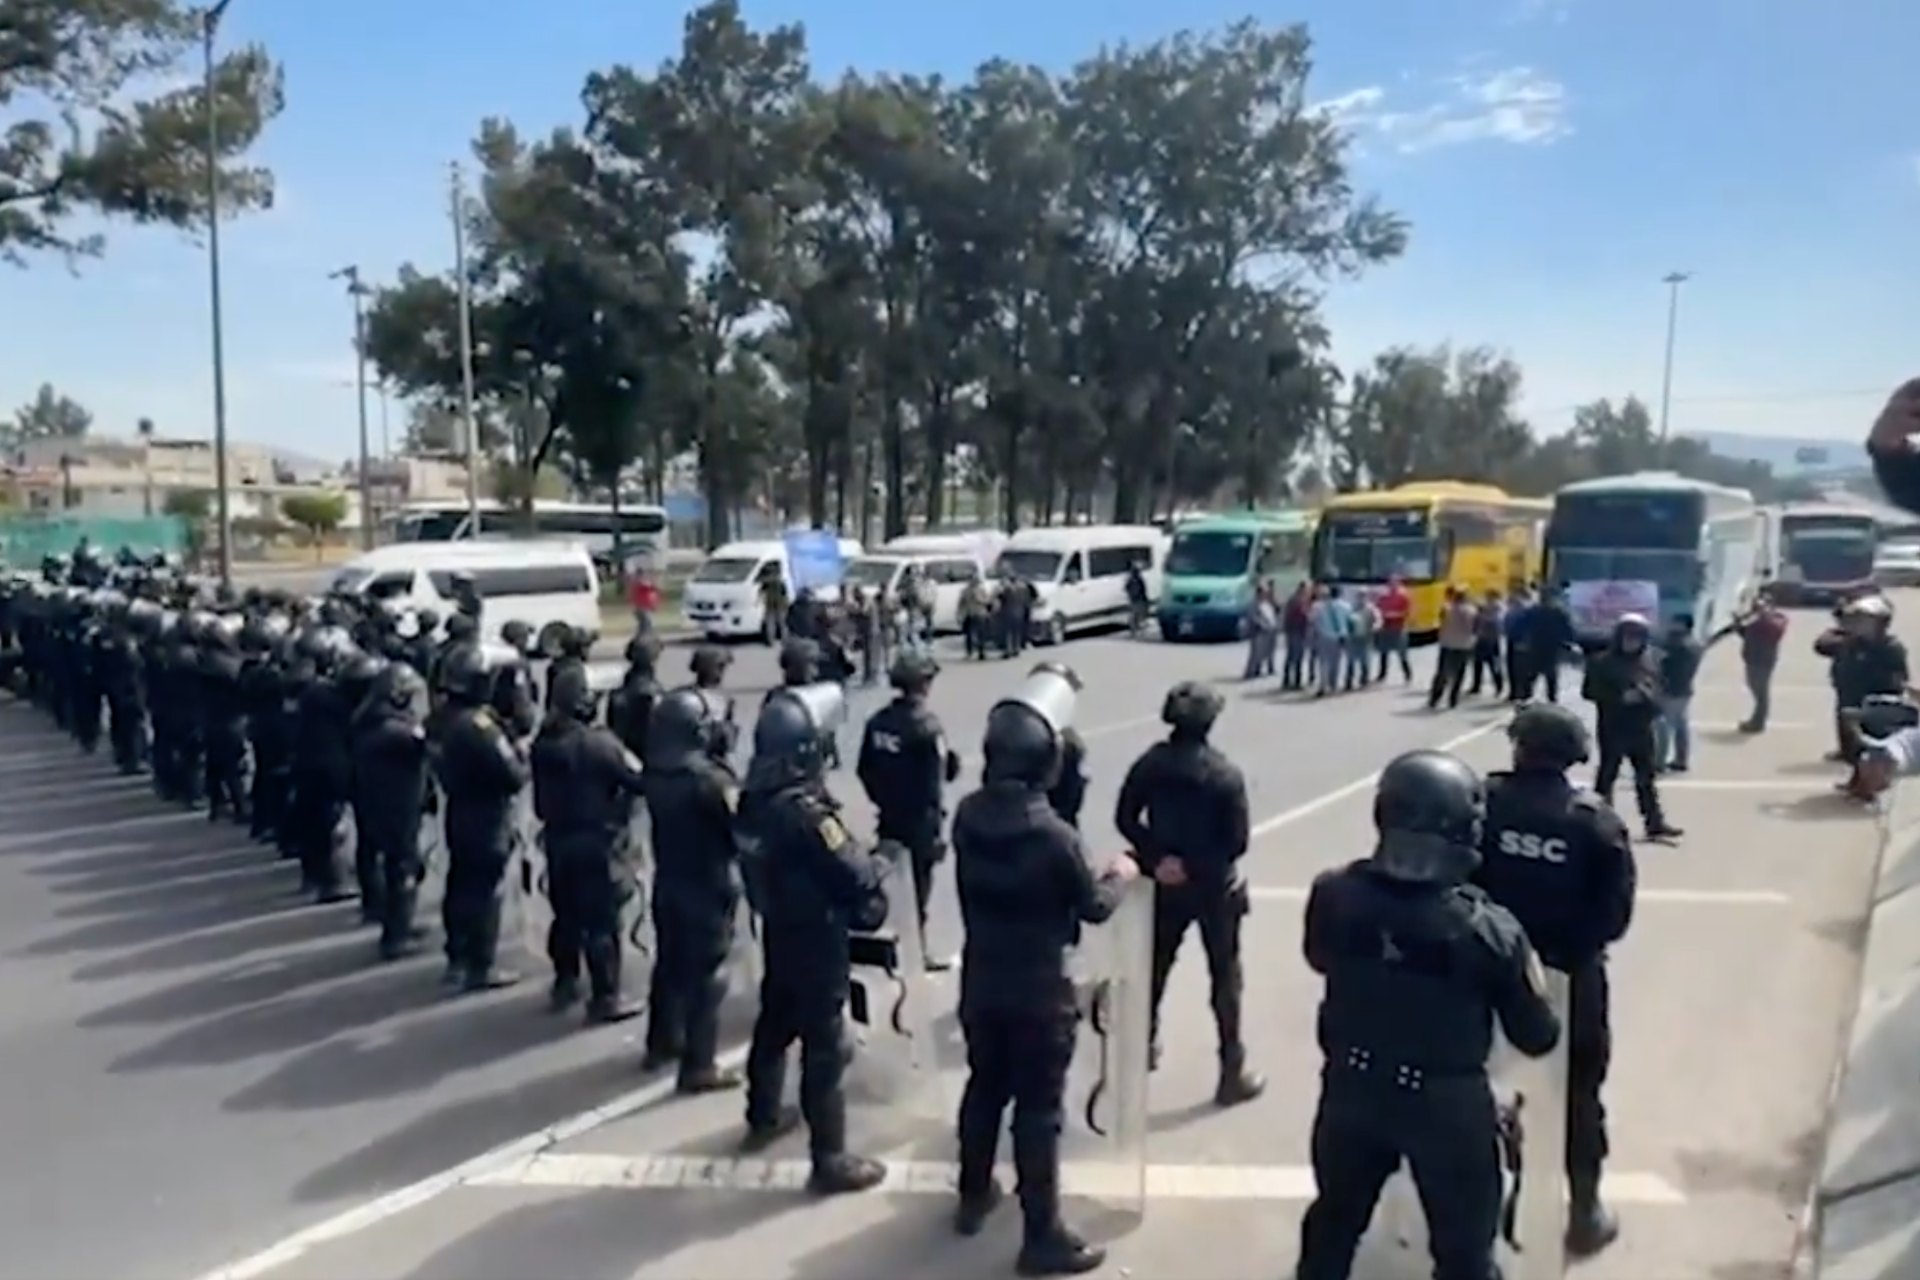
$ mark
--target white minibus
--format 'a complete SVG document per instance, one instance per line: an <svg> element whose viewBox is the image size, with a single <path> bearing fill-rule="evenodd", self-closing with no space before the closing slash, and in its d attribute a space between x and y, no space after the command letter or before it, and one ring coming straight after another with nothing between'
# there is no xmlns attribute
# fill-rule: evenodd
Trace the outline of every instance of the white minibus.
<svg viewBox="0 0 1920 1280"><path fill-rule="evenodd" d="M688 580L682 594L682 611L688 623L712 640L770 635L765 613L764 592L767 584L775 579L785 582L789 599L796 593L787 544L783 539L730 542L713 551ZM860 556L862 548L858 540L839 539L843 561L851 561ZM816 587L814 594L825 601L838 599L839 587Z"/></svg>
<svg viewBox="0 0 1920 1280"><path fill-rule="evenodd" d="M1031 622L1036 640L1057 645L1073 632L1127 622L1128 610L1125 587L1129 567L1140 565L1147 586L1149 610L1160 596L1169 535L1154 526L1085 525L1024 529L1012 535L995 562L994 576L1002 579L1014 574L1036 585L1038 597Z"/></svg>
<svg viewBox="0 0 1920 1280"><path fill-rule="evenodd" d="M394 611L432 609L443 622L456 610L452 575L463 572L471 575L482 599L481 636L495 641L508 621L525 622L533 631L541 654L556 654L565 628L575 628L597 636L600 629L599 578L591 552L581 543L552 541L403 543L374 550L346 564L334 578L330 590L373 598Z"/></svg>

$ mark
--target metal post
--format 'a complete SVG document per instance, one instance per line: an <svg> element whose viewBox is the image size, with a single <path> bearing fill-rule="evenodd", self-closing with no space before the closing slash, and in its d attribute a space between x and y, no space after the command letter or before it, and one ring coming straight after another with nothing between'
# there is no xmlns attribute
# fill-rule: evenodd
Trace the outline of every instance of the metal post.
<svg viewBox="0 0 1920 1280"><path fill-rule="evenodd" d="M332 273L329 278L346 280L353 304L356 359L356 382L358 418L358 485L361 508L360 519L363 549L372 550L374 546L374 514L370 484L370 454L366 367L366 344L364 298L368 289L363 285L357 266L350 265Z"/></svg>
<svg viewBox="0 0 1920 1280"><path fill-rule="evenodd" d="M1668 433L1675 346L1677 329L1677 310L1680 286L1691 278L1689 273L1675 271L1662 278L1669 289L1669 311L1667 328L1659 427L1659 442L1664 447L1668 439Z"/></svg>
<svg viewBox="0 0 1920 1280"><path fill-rule="evenodd" d="M452 194L451 207L454 237L456 283L458 295L458 322L462 385L462 415L465 437L466 494L470 531L477 535L480 526L477 475L478 450L475 405L471 308L471 294L467 271L464 230L465 187L458 162L452 165Z"/></svg>
<svg viewBox="0 0 1920 1280"><path fill-rule="evenodd" d="M219 137L213 48L218 26L231 0L218 0L202 15L203 79L207 125L205 147L209 240L209 277L211 312L211 350L214 404L214 433L218 570L221 584L232 584L231 523L227 457L227 435L219 224Z"/></svg>
<svg viewBox="0 0 1920 1280"><path fill-rule="evenodd" d="M391 461L392 455L390 436L390 411L389 398L390 388L384 377L377 385L381 412L381 453L383 458Z"/></svg>

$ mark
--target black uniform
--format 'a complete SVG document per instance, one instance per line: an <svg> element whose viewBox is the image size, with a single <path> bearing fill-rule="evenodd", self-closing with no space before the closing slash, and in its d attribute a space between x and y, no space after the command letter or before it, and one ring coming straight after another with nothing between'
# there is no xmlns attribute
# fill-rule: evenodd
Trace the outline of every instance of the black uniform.
<svg viewBox="0 0 1920 1280"><path fill-rule="evenodd" d="M493 691L492 674L476 646L466 646L447 656L440 675L449 697L435 759L437 779L446 804L445 833L449 861L442 916L448 937L449 978L458 978L469 990L504 986L518 976L496 967L503 879L520 839L515 822L515 799L529 779L524 753L483 700Z"/></svg>
<svg viewBox="0 0 1920 1280"><path fill-rule="evenodd" d="M1066 727L1061 734L1061 754L1057 777L1047 789L1048 800L1059 816L1070 826L1078 829L1089 780L1085 771L1086 749L1084 740L1072 727Z"/></svg>
<svg viewBox="0 0 1920 1280"><path fill-rule="evenodd" d="M1264 1082L1247 1071L1241 1017L1244 982L1241 960L1241 927L1251 902L1239 864L1250 840L1249 804L1244 776L1232 762L1208 744L1207 735L1224 704L1216 690L1185 681L1169 692L1162 717L1174 730L1169 740L1152 746L1129 768L1116 804L1115 825L1143 871L1156 879L1152 980L1155 1059L1158 1055L1159 1008L1175 960L1189 928L1198 925L1210 975L1211 1003L1219 1039L1220 1072L1215 1102L1225 1106L1251 1100L1264 1090Z"/></svg>
<svg viewBox="0 0 1920 1280"><path fill-rule="evenodd" d="M1623 763L1632 765L1637 801L1649 838L1682 834L1665 820L1656 785L1654 720L1659 716L1659 681L1652 651L1646 645L1646 623L1629 617L1617 625L1611 645L1588 659L1581 695L1595 704L1599 755L1594 787L1609 803Z"/></svg>
<svg viewBox="0 0 1920 1280"><path fill-rule="evenodd" d="M1523 1053L1538 1057L1554 1048L1561 1030L1546 998L1544 973L1515 917L1465 881L1475 865L1484 804L1479 781L1467 766L1444 753L1419 751L1397 758L1381 775L1374 810L1381 837L1374 855L1317 878L1305 912L1304 951L1308 963L1327 982L1318 1015L1318 1038L1325 1062L1310 1152L1319 1194L1304 1217L1297 1280L1348 1280L1354 1255L1388 1177L1407 1162L1425 1209L1436 1280L1494 1280L1502 1185L1496 1103L1486 1071L1496 1017L1508 1040Z"/></svg>
<svg viewBox="0 0 1920 1280"><path fill-rule="evenodd" d="M1557 768L1535 766L1490 776L1482 863L1472 880L1513 914L1547 966L1569 975L1567 1171L1573 1204L1570 1241L1585 1253L1612 1235L1599 1195L1602 1167L1609 1148L1601 1093L1611 1058L1611 1037L1606 947L1624 935L1632 916L1637 875L1631 843L1621 819L1594 794L1577 790Z"/></svg>
<svg viewBox="0 0 1920 1280"><path fill-rule="evenodd" d="M939 719L927 705L926 696L937 667L917 650L895 660L892 678L902 694L870 717L863 731L856 772L878 815L877 838L899 843L910 853L921 929L925 927L936 866L945 857L943 788L958 775L960 760L947 746Z"/></svg>
<svg viewBox="0 0 1920 1280"><path fill-rule="evenodd" d="M380 886L380 954L391 961L415 950L414 915L418 884L424 872L419 846L419 833L428 790L428 752L423 717L426 693L423 679L409 667L397 665L384 672L381 686L356 719L353 737L354 806L358 842L377 868Z"/></svg>
<svg viewBox="0 0 1920 1280"><path fill-rule="evenodd" d="M109 732L116 766L122 774L136 774L146 762L147 718L144 690L140 676L139 650L128 622L123 620L113 628L97 661L109 709Z"/></svg>
<svg viewBox="0 0 1920 1280"><path fill-rule="evenodd" d="M251 804L251 782L246 727L247 704L242 690L243 665L233 637L221 622L207 629L200 665L201 710L205 739L205 770L209 820L228 815L238 822L248 822Z"/></svg>
<svg viewBox="0 0 1920 1280"><path fill-rule="evenodd" d="M555 678L549 688L549 715L530 752L535 811L543 826L549 896L553 913L546 948L555 972L551 1002L557 1010L576 1001L583 962L590 990L588 1020L604 1023L624 1020L639 1011L621 999L622 911L635 893L632 867L627 862L632 801L645 787L641 763L610 730L591 724L597 710L583 663Z"/></svg>
<svg viewBox="0 0 1920 1280"><path fill-rule="evenodd" d="M1042 667L1019 696L994 707L985 730L985 785L959 803L953 823L957 883L965 933L959 1012L967 1047L969 1076L960 1108L959 1231L972 1235L999 1196L992 1174L1007 1106L1013 1106L1013 1146L1024 1225L1020 1267L1025 1274L1075 1274L1101 1266L1105 1254L1068 1231L1060 1215L1060 1149L1066 1080L1076 1045L1080 1012L1066 958L1084 924L1107 920L1121 902L1125 871L1094 877L1077 833L1050 802L1046 791L1061 765L1063 731L1079 681L1060 669Z"/></svg>
<svg viewBox="0 0 1920 1280"><path fill-rule="evenodd" d="M644 762L648 753L648 728L652 713L662 691L656 676L656 663L660 646L656 638L648 635L638 635L628 644L626 654L628 666L620 685L608 698L607 724L627 749Z"/></svg>
<svg viewBox="0 0 1920 1280"><path fill-rule="evenodd" d="M332 674L346 642L344 635L324 630L309 639L309 658L315 663L314 676L300 691L295 713L292 761L293 793L289 822L302 868L303 882L325 902L341 901L353 896L342 888L337 838L349 797L351 774L349 708Z"/></svg>
<svg viewBox="0 0 1920 1280"><path fill-rule="evenodd" d="M713 743L724 731L699 690L683 689L668 695L657 705L650 729L645 791L655 865L652 897L657 953L651 984L646 1060L651 1070L678 1062L680 1089L698 1093L737 1085L737 1075L716 1069L719 1012L726 990L726 964L732 948L740 896L733 825L738 792L736 776L713 754Z"/></svg>
<svg viewBox="0 0 1920 1280"><path fill-rule="evenodd" d="M763 921L764 974L748 1063L748 1146L762 1146L790 1126L782 1110L786 1055L797 1039L801 1055L800 1108L810 1130L811 1189L819 1193L859 1191L877 1184L885 1173L879 1164L848 1154L843 1074L846 1066L844 1009L850 990L850 932L875 930L886 921L885 863L860 845L845 827L824 784L826 750L842 695L834 683L775 693L763 707L755 729L755 752L739 814L739 828L748 884Z"/></svg>

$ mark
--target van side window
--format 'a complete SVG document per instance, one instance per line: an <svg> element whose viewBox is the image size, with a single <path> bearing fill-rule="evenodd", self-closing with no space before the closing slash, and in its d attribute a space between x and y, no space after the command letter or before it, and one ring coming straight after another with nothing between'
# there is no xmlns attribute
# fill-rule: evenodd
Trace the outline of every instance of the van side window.
<svg viewBox="0 0 1920 1280"><path fill-rule="evenodd" d="M782 579L782 573L780 562L776 560L770 560L763 563L755 573L755 582L762 587Z"/></svg>
<svg viewBox="0 0 1920 1280"><path fill-rule="evenodd" d="M470 572L481 599L514 596L579 594L591 591L591 580L586 566L573 564L552 564L520 567L476 568ZM453 595L453 571L434 571L428 574L436 592L449 600Z"/></svg>
<svg viewBox="0 0 1920 1280"><path fill-rule="evenodd" d="M411 590L414 576L411 570L391 572L379 575L366 585L363 592L368 598L382 601L404 596Z"/></svg>
<svg viewBox="0 0 1920 1280"><path fill-rule="evenodd" d="M1150 565L1152 558L1148 547L1115 547L1094 549L1089 554L1092 578L1123 577L1134 564Z"/></svg>
<svg viewBox="0 0 1920 1280"><path fill-rule="evenodd" d="M937 583L962 585L979 581L981 576L977 562L965 559L957 559L929 562L929 576Z"/></svg>
<svg viewBox="0 0 1920 1280"><path fill-rule="evenodd" d="M1085 576L1081 553L1075 552L1070 557L1062 574L1061 580L1063 584L1071 584L1081 582Z"/></svg>

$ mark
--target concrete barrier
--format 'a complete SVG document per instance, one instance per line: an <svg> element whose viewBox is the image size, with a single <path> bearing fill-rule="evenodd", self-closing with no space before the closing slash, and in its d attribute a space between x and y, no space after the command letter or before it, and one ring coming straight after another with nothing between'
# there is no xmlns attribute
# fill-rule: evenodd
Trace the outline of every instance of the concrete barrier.
<svg viewBox="0 0 1920 1280"><path fill-rule="evenodd" d="M1920 1275L1920 826L1897 827L1890 821L1881 852L1868 918L1858 1002L1830 1107L1827 1148L1813 1203L1804 1269L1823 1280L1913 1280Z"/></svg>

